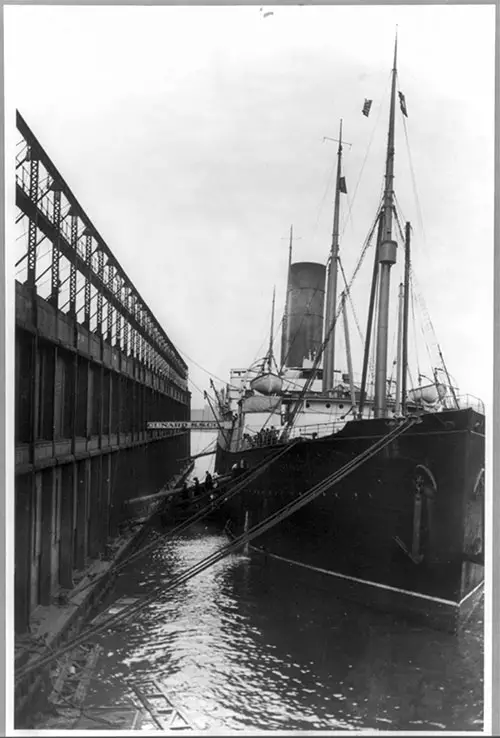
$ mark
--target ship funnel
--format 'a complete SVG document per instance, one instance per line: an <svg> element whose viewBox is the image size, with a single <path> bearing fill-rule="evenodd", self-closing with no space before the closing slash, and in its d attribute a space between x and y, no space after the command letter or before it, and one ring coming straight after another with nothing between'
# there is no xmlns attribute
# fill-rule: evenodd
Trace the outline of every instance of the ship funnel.
<svg viewBox="0 0 500 738"><path fill-rule="evenodd" d="M310 262L297 262L290 266L286 334L283 341L284 349L283 363L287 367L302 367L304 359L308 359L311 355L315 356L320 349L322 344L324 312L325 280L326 267L322 264Z"/></svg>

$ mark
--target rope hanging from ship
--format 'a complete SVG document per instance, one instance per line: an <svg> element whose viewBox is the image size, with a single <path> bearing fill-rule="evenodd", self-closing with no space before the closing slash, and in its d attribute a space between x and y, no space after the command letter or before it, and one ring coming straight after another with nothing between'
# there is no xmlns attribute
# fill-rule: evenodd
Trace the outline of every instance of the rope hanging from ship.
<svg viewBox="0 0 500 738"><path fill-rule="evenodd" d="M271 528L278 524L339 482L377 454L416 423L418 419L410 416L352 460L317 484L231 542L196 564L177 577L166 587L157 587L152 593L142 600L131 604L102 621L98 625L92 626L60 648L20 668L16 675L16 683L35 671L43 668L95 635L143 610L149 604L163 598L176 588L185 583Z"/></svg>

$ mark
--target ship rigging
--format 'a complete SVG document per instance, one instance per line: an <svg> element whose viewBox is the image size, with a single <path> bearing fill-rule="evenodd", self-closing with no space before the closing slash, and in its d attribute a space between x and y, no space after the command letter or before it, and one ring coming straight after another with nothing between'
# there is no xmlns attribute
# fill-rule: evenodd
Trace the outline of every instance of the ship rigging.
<svg viewBox="0 0 500 738"><path fill-rule="evenodd" d="M280 535L264 534L265 550L349 582L349 594L361 587L364 596L380 600L381 590L395 593L390 605L415 613L427 601L429 610L446 601L450 618L455 621L464 603L479 589L484 572L465 552L483 545L482 498L477 480L484 477L484 408L456 391L437 343L441 367L432 367L430 380L418 369L418 382L408 390L410 305L414 309L414 276L411 261L411 226L407 220L403 230L394 191L396 101L398 96L403 117L407 115L406 100L397 89L397 36L394 45L383 192L377 213L350 280L346 281L340 255L340 196L347 191L342 169L343 122L339 131L333 225L328 268L317 262L292 262L293 233L291 229L280 371L274 359L274 293L269 346L265 358L247 370L232 371L221 416L232 425L228 435L219 434L215 465L217 473L228 473L235 465L254 470L280 448L289 448L289 453L261 475L239 499L221 507L221 513L238 527L250 518L259 520L330 476L367 449L374 440L384 436L388 427L404 427L404 431L361 469L352 472L335 487L325 484L321 495L291 517ZM347 307L352 300L352 287L376 231L376 240L363 353L361 383L354 380ZM395 381L388 374L391 271L397 262L397 236L404 245L404 275L397 292ZM336 382L336 324L342 314L347 372ZM368 392L372 349L374 354L374 392ZM337 298L339 269L346 285ZM406 426L408 418L417 421Z"/></svg>

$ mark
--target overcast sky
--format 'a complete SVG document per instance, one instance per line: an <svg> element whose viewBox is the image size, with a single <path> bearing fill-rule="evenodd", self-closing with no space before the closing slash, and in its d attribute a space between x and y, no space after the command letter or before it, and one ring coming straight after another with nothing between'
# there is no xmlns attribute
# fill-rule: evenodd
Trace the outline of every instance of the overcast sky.
<svg viewBox="0 0 500 738"><path fill-rule="evenodd" d="M407 96L407 137L400 111L397 116L395 189L405 219L412 221L414 269L448 367L463 391L491 399L493 258L494 6L280 7L244 7L5 7L7 146L15 144L14 111L17 106L99 231L190 366L194 408L204 403L197 389L208 389L209 376L195 364L226 380L231 366L245 366L264 353L268 335L273 284L277 291L277 324L281 319L285 293L289 226L293 223L296 236L294 259L325 262L330 248L336 143L322 141L324 136L337 137L340 117L344 120L345 153L344 168L349 194L343 200L341 255L347 275L351 274L377 209L382 185L395 26L399 29L398 88ZM363 332L373 253L370 249L353 296ZM361 342L350 314L355 370L360 372ZM391 282L396 289L402 266L401 248ZM364 98L374 99L369 119L360 114ZM347 370L340 338L336 368ZM427 371L424 344L417 352L422 373Z"/></svg>

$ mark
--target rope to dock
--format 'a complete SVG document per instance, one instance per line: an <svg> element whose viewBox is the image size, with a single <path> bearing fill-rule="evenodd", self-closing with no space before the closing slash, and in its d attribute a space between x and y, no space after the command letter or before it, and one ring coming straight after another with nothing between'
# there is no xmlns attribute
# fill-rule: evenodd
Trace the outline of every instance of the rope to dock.
<svg viewBox="0 0 500 738"><path fill-rule="evenodd" d="M317 484L249 530L188 569L177 577L166 587L158 587L142 601L132 604L109 617L98 625L92 626L54 653L44 656L21 668L16 676L16 681L23 679L30 673L45 666L95 635L141 611L149 604L157 600L161 601L173 590L193 578L252 540L284 520L350 474L392 442L417 422L417 418L410 418L393 429L352 460Z"/></svg>

